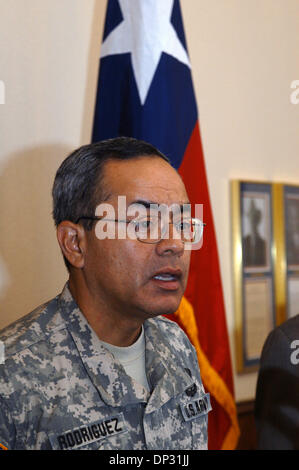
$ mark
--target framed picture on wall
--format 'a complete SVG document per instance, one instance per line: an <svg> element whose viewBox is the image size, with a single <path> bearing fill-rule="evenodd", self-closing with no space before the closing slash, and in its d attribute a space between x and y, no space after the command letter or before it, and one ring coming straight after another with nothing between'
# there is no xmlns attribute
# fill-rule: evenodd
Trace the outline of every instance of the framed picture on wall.
<svg viewBox="0 0 299 470"><path fill-rule="evenodd" d="M244 301L243 307L244 311L244 344L243 348L244 360L244 365L250 365L260 357L261 349L268 334L273 327L273 287L270 277L251 276L244 278L244 291L243 289Z"/></svg>
<svg viewBox="0 0 299 470"><path fill-rule="evenodd" d="M239 373L250 372L258 369L261 352L266 338L275 325L276 321L274 269L272 256L273 240L273 226L272 187L271 183L250 182L236 180L231 182L232 205L233 257L236 337L236 349L237 369Z"/></svg>
<svg viewBox="0 0 299 470"><path fill-rule="evenodd" d="M247 272L254 271L270 270L271 236L271 231L270 224L271 220L270 215L270 199L268 193L247 191L243 191L241 200L242 224L242 255L243 267Z"/></svg>
<svg viewBox="0 0 299 470"><path fill-rule="evenodd" d="M286 292L287 314L288 318L299 314L299 186L289 185L283 185L284 205L284 222L286 265Z"/></svg>
<svg viewBox="0 0 299 470"><path fill-rule="evenodd" d="M288 318L290 318L299 314L299 274L289 274L287 280L287 312Z"/></svg>
<svg viewBox="0 0 299 470"><path fill-rule="evenodd" d="M298 270L299 272L299 187L285 186L285 224L286 242L287 264L289 269Z"/></svg>

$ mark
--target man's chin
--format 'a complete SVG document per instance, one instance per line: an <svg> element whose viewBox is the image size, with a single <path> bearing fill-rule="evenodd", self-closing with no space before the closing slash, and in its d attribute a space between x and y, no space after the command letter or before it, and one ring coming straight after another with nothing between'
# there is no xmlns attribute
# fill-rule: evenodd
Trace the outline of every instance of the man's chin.
<svg viewBox="0 0 299 470"><path fill-rule="evenodd" d="M148 309L148 312L150 312L150 317L155 317L161 315L169 315L173 314L178 310L180 303L181 298L179 301L165 302L164 302L159 305L152 306L152 307Z"/></svg>

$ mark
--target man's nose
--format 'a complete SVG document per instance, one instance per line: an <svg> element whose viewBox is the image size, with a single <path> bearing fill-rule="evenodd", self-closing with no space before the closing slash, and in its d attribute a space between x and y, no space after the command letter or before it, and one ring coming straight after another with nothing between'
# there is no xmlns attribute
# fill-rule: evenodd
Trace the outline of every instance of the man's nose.
<svg viewBox="0 0 299 470"><path fill-rule="evenodd" d="M169 235L167 238L162 238L156 245L156 249L159 256L182 256L185 248L184 243L182 240Z"/></svg>

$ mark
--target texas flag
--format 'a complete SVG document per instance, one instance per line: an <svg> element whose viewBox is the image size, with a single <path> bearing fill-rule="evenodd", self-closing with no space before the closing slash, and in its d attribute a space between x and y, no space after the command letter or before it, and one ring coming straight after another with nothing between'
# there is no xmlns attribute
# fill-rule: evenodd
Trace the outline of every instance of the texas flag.
<svg viewBox="0 0 299 470"><path fill-rule="evenodd" d="M185 331L196 348L203 382L206 389L210 394L213 410L209 414L209 449L232 449L236 447L239 433L234 396L231 363L217 248L198 121L198 115L191 74L191 68L186 45L179 0L108 0L104 34L101 52L100 69L92 140L97 141L118 136L130 136L150 142L170 158L172 164L180 173L184 181L191 204L203 204L204 222L207 224L202 249L192 252L188 286L179 309L172 317Z"/></svg>

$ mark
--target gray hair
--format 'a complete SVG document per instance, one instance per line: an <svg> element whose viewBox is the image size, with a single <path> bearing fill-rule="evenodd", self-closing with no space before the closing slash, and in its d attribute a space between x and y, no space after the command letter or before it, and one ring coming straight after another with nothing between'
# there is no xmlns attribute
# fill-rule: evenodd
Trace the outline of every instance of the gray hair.
<svg viewBox="0 0 299 470"><path fill-rule="evenodd" d="M94 216L97 205L104 199L103 184L103 167L106 162L114 159L125 160L147 156L159 157L170 164L169 159L156 148L152 145L143 141L128 137L118 137L111 139L102 141L86 145L79 148L70 154L61 164L56 174L52 190L53 204L53 216L56 227L64 220L68 220L76 224L81 215ZM92 220L82 220L82 224L86 230L91 230L93 222ZM69 264L65 258L65 262L68 268Z"/></svg>

